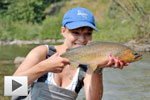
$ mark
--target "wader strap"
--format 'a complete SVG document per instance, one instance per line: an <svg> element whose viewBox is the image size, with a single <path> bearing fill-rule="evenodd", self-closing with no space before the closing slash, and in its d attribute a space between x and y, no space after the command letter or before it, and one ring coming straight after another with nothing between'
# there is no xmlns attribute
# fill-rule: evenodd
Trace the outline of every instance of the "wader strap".
<svg viewBox="0 0 150 100"><path fill-rule="evenodd" d="M46 78L47 80L48 73L45 74L39 78L38 78L37 82L45 82Z"/></svg>
<svg viewBox="0 0 150 100"><path fill-rule="evenodd" d="M48 52L49 51L47 55L46 54L46 59L50 57L54 54L56 53L56 48L55 50L54 46L50 45L48 45L48 50L49 48ZM38 82L45 82L46 78L47 80L48 73L47 73L41 77L36 81Z"/></svg>
<svg viewBox="0 0 150 100"><path fill-rule="evenodd" d="M87 66L85 65L79 65L80 71L79 70L78 80L77 87L76 85L75 92L78 93L79 93L80 89L82 88L84 84L83 81L85 77L85 74L87 70Z"/></svg>
<svg viewBox="0 0 150 100"><path fill-rule="evenodd" d="M52 55L56 53L56 50L54 46L52 45L48 45L48 50L49 48L48 52L49 51L47 55L46 54L46 58L48 58L52 56Z"/></svg>

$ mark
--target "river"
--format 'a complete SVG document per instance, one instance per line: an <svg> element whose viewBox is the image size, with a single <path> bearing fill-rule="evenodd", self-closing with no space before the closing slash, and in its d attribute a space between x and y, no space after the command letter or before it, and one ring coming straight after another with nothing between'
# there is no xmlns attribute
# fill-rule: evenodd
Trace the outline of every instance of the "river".
<svg viewBox="0 0 150 100"><path fill-rule="evenodd" d="M103 72L103 80L104 90L103 99L101 100L150 100L150 53L143 53L143 58L142 60L131 64L123 69L124 70L109 68L105 68ZM32 48L36 46L37 45L24 45L22 46L12 45L10 46L0 46L0 100L8 100L11 98L9 97L4 97L3 94L3 90L4 88L3 84L4 76L8 76L13 74L16 69L15 65L13 63L14 58L18 56L25 56ZM83 90L83 88L80 92L78 97L77 100L83 100L85 97Z"/></svg>

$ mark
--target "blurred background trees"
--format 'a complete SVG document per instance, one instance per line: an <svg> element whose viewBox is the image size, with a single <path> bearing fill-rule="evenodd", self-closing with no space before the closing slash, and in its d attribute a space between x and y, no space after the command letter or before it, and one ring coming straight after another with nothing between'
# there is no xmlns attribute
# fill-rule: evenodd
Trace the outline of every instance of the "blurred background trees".
<svg viewBox="0 0 150 100"><path fill-rule="evenodd" d="M60 30L63 16L66 11L73 7L75 7L79 6L84 7L90 10L95 16L96 21L96 25L99 29L99 31L98 32L94 32L94 40L105 41L115 41L124 42L128 41L132 39L140 39L144 37L149 39L150 35L150 1L148 0L0 0L0 40L8 41L17 40L32 40L55 39L62 39L62 36L60 34ZM148 40L143 40L146 41Z"/></svg>

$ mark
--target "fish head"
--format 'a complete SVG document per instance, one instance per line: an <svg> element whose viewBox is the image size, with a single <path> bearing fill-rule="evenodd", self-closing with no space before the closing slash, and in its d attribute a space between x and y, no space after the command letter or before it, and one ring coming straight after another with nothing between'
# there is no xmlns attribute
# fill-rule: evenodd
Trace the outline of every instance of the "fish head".
<svg viewBox="0 0 150 100"><path fill-rule="evenodd" d="M129 63L138 61L142 59L142 55L139 53L135 51L130 49L126 49L122 54L120 58L120 60L125 61L123 62Z"/></svg>

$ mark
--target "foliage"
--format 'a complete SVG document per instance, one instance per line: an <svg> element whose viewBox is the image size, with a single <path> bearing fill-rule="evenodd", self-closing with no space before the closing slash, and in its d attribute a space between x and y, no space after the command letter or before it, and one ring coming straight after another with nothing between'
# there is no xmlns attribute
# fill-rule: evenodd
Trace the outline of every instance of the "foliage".
<svg viewBox="0 0 150 100"><path fill-rule="evenodd" d="M150 14L148 6L150 6L150 1L144 0L125 0L127 1L121 0L112 0L112 1L108 7L108 8L105 14L103 14L104 21L99 23L97 23L98 28L99 26L100 31L95 33L94 34L94 40L109 41L114 41L125 42L135 38L140 39L142 37L149 39L150 37L145 37L150 35L147 34L150 34L150 19L149 14ZM138 38L139 36L140 38Z"/></svg>
<svg viewBox="0 0 150 100"><path fill-rule="evenodd" d="M135 27L131 20L124 20L122 21L118 19L114 20L113 19L111 20L107 20L104 22L99 23L98 25L99 31L94 33L94 35L93 39L97 41L112 41L116 42L114 41L125 42L131 40L135 35L136 37L137 30L135 30Z"/></svg>
<svg viewBox="0 0 150 100"><path fill-rule="evenodd" d="M45 0L22 0L24 1L20 0L11 0L10 3L9 7L8 5L8 11L7 9L6 16L9 18L7 19L11 19L15 21L22 20L26 22L38 22L42 21L45 17L46 16L42 13L45 8L46 8L47 4L46 5L43 1Z"/></svg>
<svg viewBox="0 0 150 100"><path fill-rule="evenodd" d="M7 11L9 3L8 0L0 0L0 14L3 15L5 15L3 14Z"/></svg>
<svg viewBox="0 0 150 100"><path fill-rule="evenodd" d="M20 39L23 40L41 39L54 38L60 38L61 36L57 34L61 32L59 31L58 30L58 26L60 30L61 23L59 17L53 17L51 18L47 16L48 17L45 21L44 19L46 18L46 13L45 15L44 11L50 4L55 3L60 1L62 0L23 0L25 1L17 0L13 0L9 1L5 0L4 1L0 1L0 5L2 5L0 8L0 40L3 40L8 41ZM39 23L36 22L41 22ZM53 23L58 23L56 24ZM49 30L54 30L52 31Z"/></svg>
<svg viewBox="0 0 150 100"><path fill-rule="evenodd" d="M150 14L149 15L150 11L150 8L147 6L150 6L150 1L144 0L129 0L125 1L121 0L113 0L113 1L110 7L109 11L108 16L112 18L113 15L113 19L129 20L132 20L132 24L133 22L136 27L136 30L138 30L137 33L140 34L150 34L149 32L150 28L149 25L150 25L149 21L150 23L150 16L149 18Z"/></svg>
<svg viewBox="0 0 150 100"><path fill-rule="evenodd" d="M150 10L150 1L146 0L93 0L70 0L72 1L66 0L22 0L1 0L0 3L0 40L11 40L20 39L24 40L39 39L60 39L63 37L60 35L61 29L60 31L62 20L62 18L65 12L70 8L79 6L84 7L88 9L94 14L96 21L96 25L99 29L99 31L98 32L94 32L94 35L93 40L108 41L116 41L125 42L137 37L138 36L147 36L147 34L150 34L150 16L149 18Z"/></svg>
<svg viewBox="0 0 150 100"><path fill-rule="evenodd" d="M4 40L8 41L20 39L23 40L30 40L34 39L32 38L37 39L37 36L39 33L40 26L38 24L34 24L34 26L32 23L24 24L24 22L9 22L9 25L7 22L0 20L1 24L0 25L0 40Z"/></svg>
<svg viewBox="0 0 150 100"><path fill-rule="evenodd" d="M61 33L60 35L61 31L61 24L62 26L61 22L61 18L54 16L50 17L48 17L43 23L39 36L41 39L58 39L62 38Z"/></svg>

